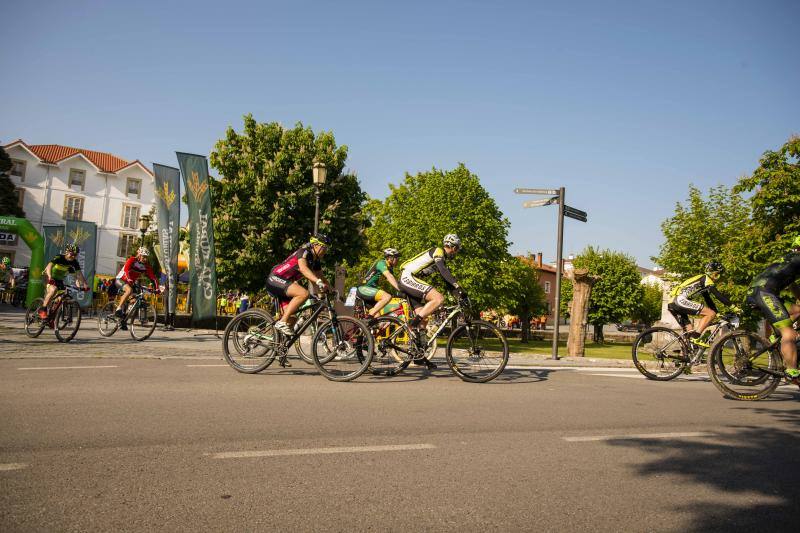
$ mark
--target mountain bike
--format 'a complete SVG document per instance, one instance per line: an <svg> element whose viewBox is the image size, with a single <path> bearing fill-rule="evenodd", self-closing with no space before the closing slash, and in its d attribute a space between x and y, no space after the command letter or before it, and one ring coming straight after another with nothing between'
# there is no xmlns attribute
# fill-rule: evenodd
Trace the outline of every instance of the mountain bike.
<svg viewBox="0 0 800 533"><path fill-rule="evenodd" d="M635 367L648 379L659 381L667 381L675 378L686 371L687 367L697 365L705 362L706 348L691 343L687 336L689 332L684 328L680 334L668 327L653 327L645 330L636 337L632 346L632 357ZM734 314L727 314L722 316L710 326L711 330L707 342L712 344L725 334L739 326L740 318Z"/></svg>
<svg viewBox="0 0 800 533"><path fill-rule="evenodd" d="M468 299L461 299L456 305L446 307L447 315L430 336L413 330L406 321L390 316L379 317L371 328L375 341L374 367L382 370L388 375L395 375L408 367L412 361L420 361L446 327L454 320L463 320L463 324L457 325L449 335L445 348L446 360L452 372L464 381L480 383L490 381L502 373L508 361L509 351L507 340L501 330L490 322L472 319L473 313L471 304Z"/></svg>
<svg viewBox="0 0 800 533"><path fill-rule="evenodd" d="M120 318L116 316L116 302L111 300L98 312L98 329L100 334L105 337L111 337L124 323L129 331L132 338L138 341L143 341L149 338L155 330L157 323L157 311L155 305L146 300L146 295L157 293L152 289L134 284L134 291L127 307L124 317Z"/></svg>
<svg viewBox="0 0 800 533"><path fill-rule="evenodd" d="M301 338L306 330L316 325L317 330L312 337L311 346L312 361L321 374L331 381L348 381L358 378L369 366L372 358L373 340L368 328L362 321L349 316L338 316L334 304L336 300L335 293L326 293L319 297L310 295L312 312L304 322L298 325L293 335L286 336L274 327L276 319L263 309L252 309L238 315L229 322L223 334L223 354L227 363L239 372L253 374L263 371L277 359L281 366L290 366L287 360L289 348ZM325 314L329 316L318 323L317 319Z"/></svg>
<svg viewBox="0 0 800 533"><path fill-rule="evenodd" d="M300 335L294 346L297 353L300 358L309 365L313 365L312 349L311 347L313 338L317 331L320 323L330 320L328 313L324 310L314 318L308 327L304 328L300 331L302 326L311 319L314 309L314 300L310 298L300 306L297 312L297 320L294 326L295 331L300 332ZM277 320L281 315L282 310L278 299L273 297L273 317Z"/></svg>
<svg viewBox="0 0 800 533"><path fill-rule="evenodd" d="M82 312L75 296L81 289L66 285L65 288L57 291L49 303L47 310L47 318L42 319L38 314L38 310L43 304L43 298L38 298L33 301L31 306L26 310L25 323L25 330L27 335L32 338L38 337L46 327L52 328L59 342L68 342L74 338L80 326L82 316Z"/></svg>

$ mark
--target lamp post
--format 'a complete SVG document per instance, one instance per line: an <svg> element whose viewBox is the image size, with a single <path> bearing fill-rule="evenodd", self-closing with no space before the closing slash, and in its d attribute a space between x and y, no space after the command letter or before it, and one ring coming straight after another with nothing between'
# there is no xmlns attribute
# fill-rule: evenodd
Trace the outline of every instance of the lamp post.
<svg viewBox="0 0 800 533"><path fill-rule="evenodd" d="M327 169L324 163L318 161L314 161L312 172L314 187L315 185L315 195L316 199L314 223L314 233L318 233L319 213L319 206L321 189L325 182L327 173Z"/></svg>
<svg viewBox="0 0 800 533"><path fill-rule="evenodd" d="M146 214L142 214L139 219L139 229L141 236L141 242L140 246L144 247L145 243L144 240L145 236L150 224L150 216Z"/></svg>

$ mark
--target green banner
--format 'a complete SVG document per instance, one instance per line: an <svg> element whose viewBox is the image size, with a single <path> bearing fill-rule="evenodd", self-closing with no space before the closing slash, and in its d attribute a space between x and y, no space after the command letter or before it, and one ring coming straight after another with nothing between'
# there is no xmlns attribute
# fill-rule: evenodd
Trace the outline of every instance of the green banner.
<svg viewBox="0 0 800 533"><path fill-rule="evenodd" d="M66 233L65 237L67 243L74 243L78 245L80 249L77 259L81 267L81 270L90 287L95 274L95 264L97 233L96 223L90 222L67 220L66 225ZM78 302L81 307L85 307L91 304L93 294L91 290L87 292L79 292L77 295Z"/></svg>
<svg viewBox="0 0 800 533"><path fill-rule="evenodd" d="M190 232L190 254L189 261L192 314L194 320L213 318L216 314L216 278L212 212L207 160L204 156L177 152L177 156L185 187L188 204Z"/></svg>
<svg viewBox="0 0 800 533"><path fill-rule="evenodd" d="M167 313L176 313L178 259L180 228L180 173L179 169L154 163L153 168L155 177L157 216L157 223L161 255L160 260L168 281Z"/></svg>
<svg viewBox="0 0 800 533"><path fill-rule="evenodd" d="M47 264L58 254L62 253L65 242L65 225L45 225L43 228L43 236L45 243L45 260Z"/></svg>

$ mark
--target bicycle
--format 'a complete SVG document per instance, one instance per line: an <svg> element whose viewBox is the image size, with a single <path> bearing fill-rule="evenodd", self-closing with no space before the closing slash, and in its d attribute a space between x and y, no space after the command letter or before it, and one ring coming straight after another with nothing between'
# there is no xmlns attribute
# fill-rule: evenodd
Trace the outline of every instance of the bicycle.
<svg viewBox="0 0 800 533"><path fill-rule="evenodd" d="M38 310L43 304L43 298L38 298L33 301L31 306L26 310L25 321L25 333L32 338L38 337L46 327L52 328L59 342L70 342L75 336L80 326L82 315L80 306L75 298L75 293L84 290L70 286L65 286L65 288L57 291L49 303L47 310L47 317L43 319L39 316Z"/></svg>
<svg viewBox="0 0 800 533"><path fill-rule="evenodd" d="M135 284L132 300L128 305L124 317L120 318L116 316L116 302L112 300L105 304L98 314L98 332L105 337L110 337L125 323L133 339L141 342L149 338L155 330L158 317L156 307L146 300L146 294L156 294L155 290Z"/></svg>
<svg viewBox="0 0 800 533"><path fill-rule="evenodd" d="M445 348L445 356L451 371L461 379L468 382L482 383L490 381L502 373L508 361L509 351L507 340L501 330L490 322L472 319L472 306L468 299L461 299L456 305L446 307L447 315L429 337L422 338L410 327L408 322L387 315L378 318L372 328L375 341L377 362L376 367L382 367L387 375L395 375L407 368L412 361L421 361L439 336L452 321L462 319L464 323L456 326L449 335Z"/></svg>
<svg viewBox="0 0 800 533"><path fill-rule="evenodd" d="M338 316L334 307L335 293L326 293L321 297L310 295L312 312L308 318L296 327L293 335L286 336L275 328L275 318L262 309L252 309L238 315L229 322L223 334L223 354L227 363L239 372L253 374L264 371L276 358L282 367L288 366L288 350L302 337L305 330L316 324L318 329L313 335L311 345L312 361L321 374L331 381L349 381L357 378L368 368L372 360L373 340L368 328L362 321L349 316ZM326 312L328 317L324 322L317 324L317 319Z"/></svg>
<svg viewBox="0 0 800 533"><path fill-rule="evenodd" d="M780 349L781 341L779 337L772 343L756 333L744 331L734 331L722 337L713 348L708 361L708 373L716 388L726 397L738 400L751 401L764 399L775 391L783 379L787 379ZM796 322L794 328L799 329Z"/></svg>
<svg viewBox="0 0 800 533"><path fill-rule="evenodd" d="M688 367L704 363L706 348L691 343L687 337L688 331L683 327L683 331L679 334L667 327L653 327L645 330L636 337L632 346L632 359L637 370L649 379L659 381L670 381L685 372ZM712 324L713 328L708 337L709 344L713 344L722 335L739 327L740 319L736 314L725 314Z"/></svg>

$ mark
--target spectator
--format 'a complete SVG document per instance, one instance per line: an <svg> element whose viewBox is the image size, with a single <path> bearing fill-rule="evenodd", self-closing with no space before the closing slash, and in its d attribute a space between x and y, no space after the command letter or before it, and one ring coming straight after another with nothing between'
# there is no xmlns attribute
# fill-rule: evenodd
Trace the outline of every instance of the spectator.
<svg viewBox="0 0 800 533"><path fill-rule="evenodd" d="M242 293L240 300L239 308L238 309L237 314L241 313L247 310L248 309L250 304L248 295L246 293Z"/></svg>

